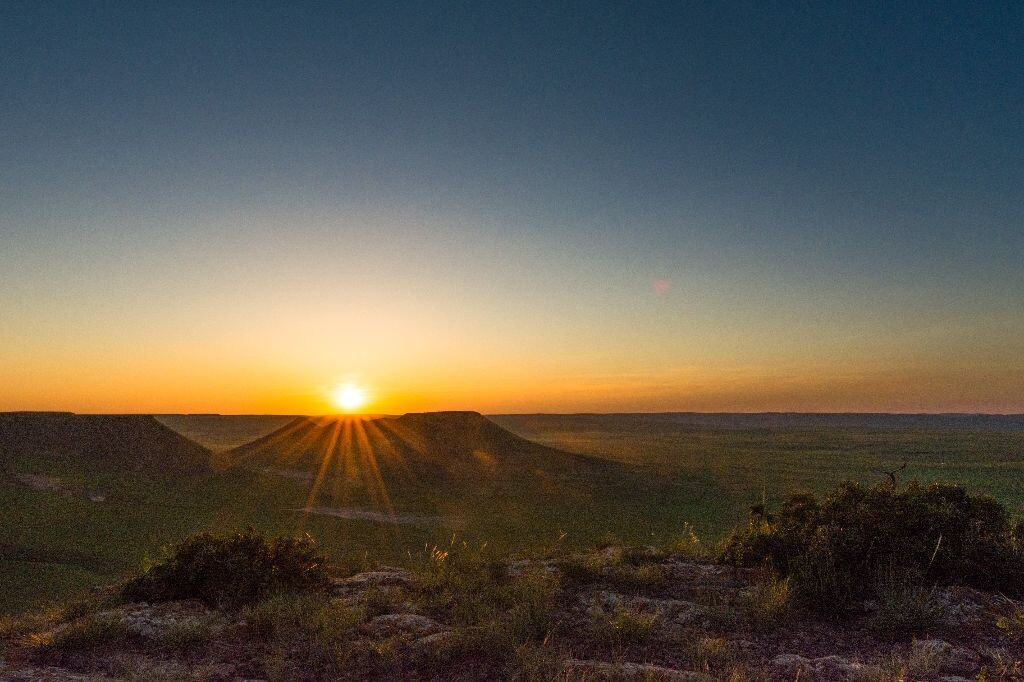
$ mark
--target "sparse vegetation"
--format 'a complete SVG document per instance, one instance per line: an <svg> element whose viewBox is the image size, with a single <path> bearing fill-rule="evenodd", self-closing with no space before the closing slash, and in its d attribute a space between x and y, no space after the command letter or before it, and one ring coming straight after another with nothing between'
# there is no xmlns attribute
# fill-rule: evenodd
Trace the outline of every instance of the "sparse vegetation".
<svg viewBox="0 0 1024 682"><path fill-rule="evenodd" d="M1004 616L1000 616L997 620L996 625L1008 638L1014 641L1024 641L1024 609L1014 609L1010 615Z"/></svg>
<svg viewBox="0 0 1024 682"><path fill-rule="evenodd" d="M657 564L648 564L637 567L623 565L610 572L607 579L611 586L629 591L647 592L656 591L662 588L666 583L667 578L663 567Z"/></svg>
<svg viewBox="0 0 1024 682"><path fill-rule="evenodd" d="M730 660L730 647L727 639L720 637L700 637L692 646L691 657L695 668L700 671L708 673L723 669Z"/></svg>
<svg viewBox="0 0 1024 682"><path fill-rule="evenodd" d="M484 546L453 540L444 549L436 547L410 562L414 570L379 567L364 574L334 581L330 596L316 591L275 590L237 609L219 599L216 609L192 600L156 604L83 602L26 620L21 628L6 627L6 642L28 643L31 658L42 665L76 666L134 679L205 679L217 669L218 656L228 655L237 676L274 680L502 679L528 681L588 679L676 679L680 672L733 681L764 679L934 679L951 671L987 669L990 679L1011 679L1020 657L1014 616L1021 603L989 594L992 606L1005 616L1000 622L972 600L956 611L971 618L971 628L988 628L987 641L1004 643L990 649L956 647L931 633L943 631L947 603L982 593L956 587L962 595L923 588L897 569L879 574L871 606L852 628L793 605L792 578L768 570L752 571L692 561L683 557L617 547L569 555L572 561L559 563L549 557L511 560ZM779 647L807 645L812 651L833 645L835 638L851 640L866 655L778 655ZM602 565L596 583L567 581L557 566ZM925 637L908 642L906 636L925 630Z"/></svg>
<svg viewBox="0 0 1024 682"><path fill-rule="evenodd" d="M748 592L744 594L737 605L740 615L744 618L757 630L769 631L784 623L792 614L793 605L789 577L782 577L771 571L763 571L754 580Z"/></svg>
<svg viewBox="0 0 1024 682"><path fill-rule="evenodd" d="M598 611L593 614L590 626L592 635L595 640L616 647L643 643L652 633L657 623L657 615L646 613L620 605L609 612L603 611Z"/></svg>
<svg viewBox="0 0 1024 682"><path fill-rule="evenodd" d="M54 629L31 637L31 642L40 654L59 662L81 651L90 649L129 639L130 635L125 625L116 618L104 613L98 613L81 617Z"/></svg>
<svg viewBox="0 0 1024 682"><path fill-rule="evenodd" d="M266 674L272 680L315 679L337 676L344 667L349 656L368 653L349 650L348 646L354 639L355 627L364 620L365 613L314 594L278 593L243 608L241 612L242 619L255 637L267 644L269 653L264 665Z"/></svg>
<svg viewBox="0 0 1024 682"><path fill-rule="evenodd" d="M550 604L554 587L550 579L534 571L510 577L503 562L493 555L487 546L473 547L467 543L453 541L446 549L433 548L426 562L420 566L422 582L422 606L430 616L452 620L468 627L478 627L500 621L500 629L517 644L534 639L543 639L549 626Z"/></svg>
<svg viewBox="0 0 1024 682"><path fill-rule="evenodd" d="M224 537L202 534L190 538L176 546L165 560L152 566L141 575L129 581L123 588L123 595L128 600L154 602L195 598L213 606L240 606L277 592L319 590L326 588L328 582L323 559L316 552L311 538L267 537L253 530Z"/></svg>
<svg viewBox="0 0 1024 682"><path fill-rule="evenodd" d="M874 591L877 608L867 621L869 628L882 636L898 638L925 632L940 625L945 615L942 603L937 599L934 588L925 588L897 567L889 566L881 568Z"/></svg>
<svg viewBox="0 0 1024 682"><path fill-rule="evenodd" d="M667 551L693 559L707 559L711 553L707 546L701 539L692 525L688 522L684 522L682 531L671 540L667 546Z"/></svg>

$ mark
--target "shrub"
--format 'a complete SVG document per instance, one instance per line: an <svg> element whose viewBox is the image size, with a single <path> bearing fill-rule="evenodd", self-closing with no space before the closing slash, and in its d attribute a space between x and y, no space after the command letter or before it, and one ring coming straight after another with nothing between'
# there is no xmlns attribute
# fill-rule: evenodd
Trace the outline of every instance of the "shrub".
<svg viewBox="0 0 1024 682"><path fill-rule="evenodd" d="M1005 508L990 498L969 494L959 486L941 483L925 485L914 482L901 489L888 483L869 487L847 482L822 500L807 492L790 496L775 515L762 506L752 507L747 527L734 531L724 544L719 559L724 562L747 567L769 566L783 575L793 576L793 589L805 604L827 608L849 605L858 599L877 598L879 574L895 565L916 585L963 584L987 590L999 589L1018 595L1024 592L1024 563L1016 534Z"/></svg>
<svg viewBox="0 0 1024 682"><path fill-rule="evenodd" d="M879 575L875 590L878 601L878 607L867 622L868 627L879 635L893 638L924 632L941 624L946 614L946 610L942 603L936 596L933 589L927 589L916 584L912 577L893 567L883 568Z"/></svg>
<svg viewBox="0 0 1024 682"><path fill-rule="evenodd" d="M281 592L326 589L328 581L323 558L317 554L310 537L296 538L280 537L269 539L252 529L226 537L203 534L190 537L175 547L166 560L151 567L144 573L125 584L122 593L127 600L151 602L195 598L213 606L236 607L254 602L267 595Z"/></svg>

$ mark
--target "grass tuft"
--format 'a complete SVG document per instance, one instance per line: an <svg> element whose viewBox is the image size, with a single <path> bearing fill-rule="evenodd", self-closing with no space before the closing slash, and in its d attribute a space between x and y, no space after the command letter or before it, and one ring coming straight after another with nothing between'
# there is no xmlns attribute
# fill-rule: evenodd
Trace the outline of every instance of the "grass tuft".
<svg viewBox="0 0 1024 682"><path fill-rule="evenodd" d="M615 647L619 647L643 643L651 636L657 624L657 615L642 612L619 605L610 613L602 611L593 614L590 625L591 634L596 640Z"/></svg>

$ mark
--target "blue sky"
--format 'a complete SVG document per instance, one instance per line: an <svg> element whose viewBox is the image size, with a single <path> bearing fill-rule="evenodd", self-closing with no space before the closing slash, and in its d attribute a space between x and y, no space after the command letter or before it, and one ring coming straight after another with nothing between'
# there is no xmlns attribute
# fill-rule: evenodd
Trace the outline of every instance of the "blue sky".
<svg viewBox="0 0 1024 682"><path fill-rule="evenodd" d="M453 375L495 384L479 402L494 409L1023 409L1024 291L1024 8L1010 3L498 4L494 3L10 3L0 6L0 313L1 372L17 387L7 407L265 410L315 402L319 382L353 375L420 406L470 406L475 397ZM239 364L239 356L276 374L238 396L228 388L244 369L209 380L210 368ZM182 357L186 381L146 367L154 355ZM83 386L65 393L60 370L71 367ZM553 381L569 386L564 393L536 389ZM100 380L115 379L113 389L86 389ZM506 377L511 362L529 381ZM130 373L113 357L135 360Z"/></svg>

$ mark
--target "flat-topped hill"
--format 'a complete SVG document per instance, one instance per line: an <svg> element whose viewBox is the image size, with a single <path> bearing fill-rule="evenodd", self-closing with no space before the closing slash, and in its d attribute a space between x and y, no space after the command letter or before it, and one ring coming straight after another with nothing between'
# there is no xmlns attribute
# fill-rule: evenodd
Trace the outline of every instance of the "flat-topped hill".
<svg viewBox="0 0 1024 682"><path fill-rule="evenodd" d="M246 466L265 466L314 471L333 467L340 473L348 468L373 467L383 475L427 477L457 474L474 475L488 474L578 472L609 465L594 458L565 452L524 439L502 428L477 412L452 412L409 413L398 417L363 418L355 417L300 417L269 435L230 451L228 457L232 464Z"/></svg>
<svg viewBox="0 0 1024 682"><path fill-rule="evenodd" d="M21 461L53 460L86 468L114 465L130 471L167 472L199 472L209 469L211 452L165 426L149 415L85 415L62 412L0 412L0 462L5 470L15 466Z"/></svg>

